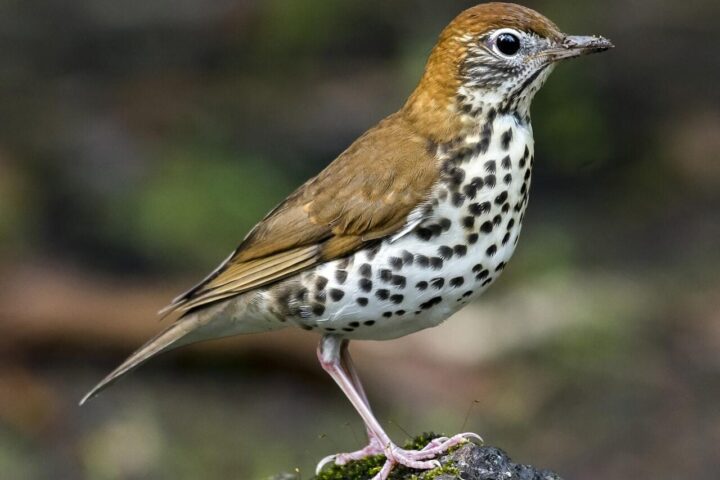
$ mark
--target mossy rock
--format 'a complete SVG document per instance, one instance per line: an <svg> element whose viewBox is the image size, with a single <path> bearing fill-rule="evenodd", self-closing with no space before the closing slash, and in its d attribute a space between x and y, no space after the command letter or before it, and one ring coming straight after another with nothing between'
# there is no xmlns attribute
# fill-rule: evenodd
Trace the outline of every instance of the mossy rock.
<svg viewBox="0 0 720 480"><path fill-rule="evenodd" d="M442 465L438 468L425 471L418 471L399 466L394 469L390 476L390 480L562 480L556 473L546 470L538 470L532 466L513 463L506 453L499 448L488 446L481 446L468 442L453 449L438 459ZM333 465L322 471L314 480L368 480L378 473L385 461L385 456L378 455L341 466ZM439 434L422 434L403 446L407 449L421 449ZM293 476L277 476L275 480L292 480Z"/></svg>

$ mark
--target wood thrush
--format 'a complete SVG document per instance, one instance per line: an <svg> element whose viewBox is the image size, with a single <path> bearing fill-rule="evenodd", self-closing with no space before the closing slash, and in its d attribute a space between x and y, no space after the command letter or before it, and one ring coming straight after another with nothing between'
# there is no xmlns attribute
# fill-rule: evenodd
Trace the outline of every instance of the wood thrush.
<svg viewBox="0 0 720 480"><path fill-rule="evenodd" d="M612 44L602 37L566 36L553 23L535 11L514 4L488 3L465 10L446 27L431 53L420 83L403 107L366 132L324 170L295 191L256 226L224 263L194 288L174 300L163 312L181 314L178 320L134 353L96 386L82 402L151 357L175 347L211 338L275 330L292 326L322 334L317 354L322 366L338 384L365 422L370 444L358 452L329 456L319 466L331 461L340 464L369 455L384 454L388 460L375 479L386 479L395 464L426 470L437 465L435 457L475 434L462 434L436 440L420 451L403 450L394 444L373 415L348 353L349 340L389 340L437 325L480 295L502 273L516 246L528 200L534 157L534 147L529 111L532 100L558 61L611 48Z"/></svg>

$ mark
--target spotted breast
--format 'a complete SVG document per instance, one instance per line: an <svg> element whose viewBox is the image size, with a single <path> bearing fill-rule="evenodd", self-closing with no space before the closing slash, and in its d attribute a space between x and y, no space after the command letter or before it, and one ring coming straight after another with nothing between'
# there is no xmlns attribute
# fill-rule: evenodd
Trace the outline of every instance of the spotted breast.
<svg viewBox="0 0 720 480"><path fill-rule="evenodd" d="M478 132L436 147L436 155L442 174L429 199L408 217L408 227L399 233L345 258L329 262L270 287L262 297L266 311L280 322L293 323L304 329L333 334L351 339L391 339L437 325L483 292L500 274L513 253L518 239L529 194L533 156L533 138L529 122L516 115L500 114L490 108Z"/></svg>

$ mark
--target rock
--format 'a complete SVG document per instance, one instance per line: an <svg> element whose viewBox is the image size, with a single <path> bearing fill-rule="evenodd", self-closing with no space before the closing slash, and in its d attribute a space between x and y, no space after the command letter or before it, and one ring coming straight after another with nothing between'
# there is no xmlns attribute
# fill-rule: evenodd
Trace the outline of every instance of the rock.
<svg viewBox="0 0 720 480"><path fill-rule="evenodd" d="M508 455L501 449L489 446L480 446L468 443L441 459L443 465L449 462L457 467L458 473L454 475L443 475L435 477L435 480L546 480L563 480L556 473L546 470L538 470L532 466L514 463Z"/></svg>

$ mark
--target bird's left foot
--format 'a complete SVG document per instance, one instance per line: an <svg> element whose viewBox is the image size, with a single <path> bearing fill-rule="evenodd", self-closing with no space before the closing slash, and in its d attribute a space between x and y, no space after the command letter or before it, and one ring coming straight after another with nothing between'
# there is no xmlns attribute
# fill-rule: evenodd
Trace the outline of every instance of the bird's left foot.
<svg viewBox="0 0 720 480"><path fill-rule="evenodd" d="M371 439L370 444L363 449L355 452L328 456L319 462L316 472L319 473L325 465L333 462L338 465L343 465L351 461L360 460L369 456L384 454L386 458L384 465L372 480L387 480L391 471L395 466L399 465L418 470L428 470L440 467L439 461L433 458L444 453L451 448L473 439L483 443L482 437L474 433L463 433L448 437L439 437L432 440L423 448L419 450L409 450L403 449L391 443L383 448L377 439Z"/></svg>

